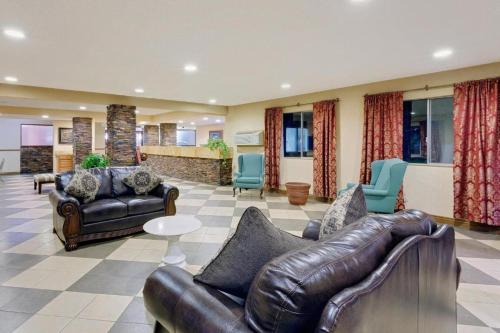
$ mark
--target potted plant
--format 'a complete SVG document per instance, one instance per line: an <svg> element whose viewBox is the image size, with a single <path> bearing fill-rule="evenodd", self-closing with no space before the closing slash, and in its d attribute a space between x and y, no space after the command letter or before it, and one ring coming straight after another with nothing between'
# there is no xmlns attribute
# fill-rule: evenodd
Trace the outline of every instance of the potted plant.
<svg viewBox="0 0 500 333"><path fill-rule="evenodd" d="M104 168L108 166L109 166L110 162L109 158L102 154L95 153L91 153L87 155L86 155L81 163L81 167L85 169L96 168L96 167L100 168Z"/></svg>
<svg viewBox="0 0 500 333"><path fill-rule="evenodd" d="M226 160L229 156L230 152L230 150L226 143L225 143L223 139L215 138L209 138L207 146L209 149L213 151L218 150L222 158L222 165L226 167Z"/></svg>

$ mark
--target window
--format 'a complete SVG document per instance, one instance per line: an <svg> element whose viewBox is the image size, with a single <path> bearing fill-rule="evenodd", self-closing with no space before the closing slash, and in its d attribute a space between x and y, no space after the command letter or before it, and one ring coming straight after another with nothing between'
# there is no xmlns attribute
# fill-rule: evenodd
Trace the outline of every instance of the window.
<svg viewBox="0 0 500 333"><path fill-rule="evenodd" d="M37 125L21 124L21 146L53 146L53 125Z"/></svg>
<svg viewBox="0 0 500 333"><path fill-rule="evenodd" d="M403 140L403 159L408 162L413 163L438 163L451 164L453 161L453 97L438 98L404 101Z"/></svg>
<svg viewBox="0 0 500 333"><path fill-rule="evenodd" d="M192 129L178 129L176 139L177 137L177 143L176 141L177 146L195 146L196 144L196 130Z"/></svg>
<svg viewBox="0 0 500 333"><path fill-rule="evenodd" d="M313 113L309 111L310 112L305 112L283 113L283 122L284 154L285 157L313 157Z"/></svg>

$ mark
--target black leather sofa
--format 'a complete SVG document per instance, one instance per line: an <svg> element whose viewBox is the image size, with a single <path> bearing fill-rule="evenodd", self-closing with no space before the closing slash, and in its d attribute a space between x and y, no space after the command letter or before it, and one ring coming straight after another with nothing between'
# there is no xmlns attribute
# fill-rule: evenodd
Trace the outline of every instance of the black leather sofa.
<svg viewBox="0 0 500 333"><path fill-rule="evenodd" d="M65 244L65 250L70 251L76 249L79 243L92 240L122 236L143 231L143 224L153 218L168 215L176 215L175 201L179 194L178 188L162 183L147 195L135 195L134 190L122 183L122 179L137 167L110 167L108 168L96 168L88 170L99 178L101 184L95 201L85 204L63 191L72 176L72 171L56 175L55 188L48 196L53 207L53 219L54 231Z"/></svg>
<svg viewBox="0 0 500 333"><path fill-rule="evenodd" d="M158 268L146 281L143 293L146 308L156 318L155 333L221 332L271 332L400 333L456 332L456 289L460 271L455 254L454 229L446 225L437 226L430 217L420 211L405 211L394 215L369 216L359 220L345 228L326 241L318 241L303 249L288 252L265 265L257 275L245 300L238 300L204 284L194 282L191 274L181 269L173 267ZM317 224L313 223L304 231L314 238L316 234ZM300 304L308 306L301 309Z"/></svg>

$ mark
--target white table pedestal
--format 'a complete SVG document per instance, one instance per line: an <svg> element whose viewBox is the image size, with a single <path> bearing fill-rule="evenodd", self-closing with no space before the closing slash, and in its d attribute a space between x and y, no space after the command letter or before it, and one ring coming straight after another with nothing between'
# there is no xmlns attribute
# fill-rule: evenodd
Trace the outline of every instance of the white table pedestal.
<svg viewBox="0 0 500 333"><path fill-rule="evenodd" d="M182 268L186 266L186 255L182 251L179 245L180 236L167 236L168 244L166 255L162 258L162 266L168 265L181 267Z"/></svg>

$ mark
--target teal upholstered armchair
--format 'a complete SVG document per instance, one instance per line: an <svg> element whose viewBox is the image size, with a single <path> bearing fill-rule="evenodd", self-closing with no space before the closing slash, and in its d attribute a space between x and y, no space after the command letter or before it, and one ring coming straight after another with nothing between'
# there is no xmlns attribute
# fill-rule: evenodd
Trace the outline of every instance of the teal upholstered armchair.
<svg viewBox="0 0 500 333"><path fill-rule="evenodd" d="M373 161L371 165L371 179L369 185L363 184L362 186L366 201L368 211L384 213L394 213L396 203L398 195L408 163L399 159L395 158L393 159ZM347 189L358 184L348 183Z"/></svg>
<svg viewBox="0 0 500 333"><path fill-rule="evenodd" d="M235 172L233 182L233 197L236 193L236 188L239 188L240 194L242 188L247 190L250 189L260 189L260 197L262 198L263 191L264 185L264 156L261 154L243 154L238 156L238 172Z"/></svg>

